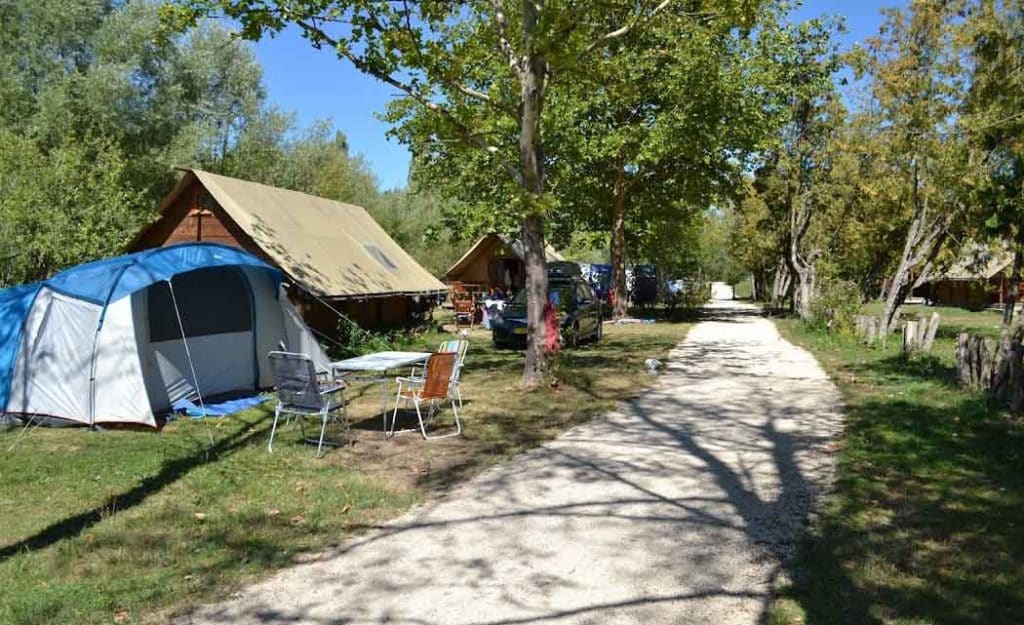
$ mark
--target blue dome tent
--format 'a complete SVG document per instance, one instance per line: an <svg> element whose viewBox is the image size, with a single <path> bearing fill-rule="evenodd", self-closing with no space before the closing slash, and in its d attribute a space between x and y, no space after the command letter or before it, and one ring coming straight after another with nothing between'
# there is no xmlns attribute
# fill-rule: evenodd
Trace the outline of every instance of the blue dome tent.
<svg viewBox="0 0 1024 625"><path fill-rule="evenodd" d="M50 417L82 424L121 423L156 425L156 417L177 401L272 386L267 352L281 348L310 355L319 367L326 368L329 362L304 322L281 291L281 272L243 250L210 243L186 243L93 262L68 269L41 282L0 290L0 414Z"/></svg>

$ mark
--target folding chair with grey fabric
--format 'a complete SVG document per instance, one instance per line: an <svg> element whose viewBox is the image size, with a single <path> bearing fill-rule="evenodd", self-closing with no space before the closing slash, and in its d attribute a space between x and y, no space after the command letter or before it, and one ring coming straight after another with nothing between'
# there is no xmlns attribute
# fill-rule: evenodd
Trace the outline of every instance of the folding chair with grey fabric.
<svg viewBox="0 0 1024 625"><path fill-rule="evenodd" d="M411 401L414 405L423 439L442 438L461 434L461 426L456 405L452 391L452 377L454 373L457 353L435 353L430 356L423 377L397 377L398 390L396 397L396 404L392 419L390 435L394 435L399 406L403 399L407 404ZM456 431L442 435L427 436L426 426L432 419L440 403L446 400L450 401L453 412ZM422 403L429 403L429 411L425 421L421 407Z"/></svg>
<svg viewBox="0 0 1024 625"><path fill-rule="evenodd" d="M347 436L348 424L345 412L347 402L341 394L346 387L345 381L327 381L322 383L310 358L303 354L275 351L267 354L278 395L278 399L268 449L272 454L272 447L281 414L287 414L289 422L293 414L300 423L303 439L307 442L317 442L316 457L320 457L322 448L325 443L325 435L329 424L338 424ZM305 433L305 418L316 417L320 420L319 438L308 437ZM327 441L329 445L338 444Z"/></svg>

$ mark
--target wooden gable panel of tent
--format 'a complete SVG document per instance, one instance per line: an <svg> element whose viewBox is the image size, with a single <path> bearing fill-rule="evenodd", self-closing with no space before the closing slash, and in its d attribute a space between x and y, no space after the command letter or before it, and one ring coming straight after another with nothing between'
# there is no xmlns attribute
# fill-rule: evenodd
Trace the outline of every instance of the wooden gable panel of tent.
<svg viewBox="0 0 1024 625"><path fill-rule="evenodd" d="M263 251L244 231L235 224L195 176L187 174L184 189L178 191L163 211L158 221L142 231L138 239L129 248L134 251L186 242L202 242L222 244L243 249L270 263L274 264Z"/></svg>

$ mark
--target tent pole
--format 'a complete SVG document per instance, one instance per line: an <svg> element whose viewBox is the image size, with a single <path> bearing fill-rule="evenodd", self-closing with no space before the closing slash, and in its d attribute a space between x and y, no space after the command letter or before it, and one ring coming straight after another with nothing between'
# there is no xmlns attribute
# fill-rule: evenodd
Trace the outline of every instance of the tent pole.
<svg viewBox="0 0 1024 625"><path fill-rule="evenodd" d="M203 418L207 416L194 365L190 353L182 321L171 278L167 280L179 326L186 355L188 361L201 409ZM212 441L212 433L211 435L211 443Z"/></svg>

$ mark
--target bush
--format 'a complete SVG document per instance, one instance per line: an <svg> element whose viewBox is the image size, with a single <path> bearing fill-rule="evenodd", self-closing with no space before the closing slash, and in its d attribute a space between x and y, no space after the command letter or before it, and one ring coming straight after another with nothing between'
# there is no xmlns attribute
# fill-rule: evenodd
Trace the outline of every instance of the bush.
<svg viewBox="0 0 1024 625"><path fill-rule="evenodd" d="M811 304L811 326L826 330L831 333L850 333L854 327L854 318L860 311L862 304L860 289L854 282L846 280L832 279L823 282Z"/></svg>
<svg viewBox="0 0 1024 625"><path fill-rule="evenodd" d="M361 327L346 317L339 317L336 335L324 346L329 356L338 359L342 359L381 351L402 350L414 342L425 333L433 329L428 322L422 321L412 325L384 330L368 330Z"/></svg>

